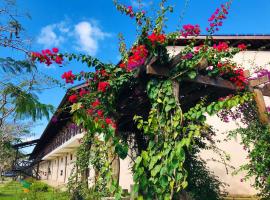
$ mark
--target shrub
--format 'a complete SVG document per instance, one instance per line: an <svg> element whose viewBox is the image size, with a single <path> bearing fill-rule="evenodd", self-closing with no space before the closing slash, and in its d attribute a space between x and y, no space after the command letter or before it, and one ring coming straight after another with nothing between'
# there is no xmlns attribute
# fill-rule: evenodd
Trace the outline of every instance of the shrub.
<svg viewBox="0 0 270 200"><path fill-rule="evenodd" d="M34 181L31 186L30 189L31 191L36 192L48 192L49 188L50 187L46 184L42 182L38 181Z"/></svg>

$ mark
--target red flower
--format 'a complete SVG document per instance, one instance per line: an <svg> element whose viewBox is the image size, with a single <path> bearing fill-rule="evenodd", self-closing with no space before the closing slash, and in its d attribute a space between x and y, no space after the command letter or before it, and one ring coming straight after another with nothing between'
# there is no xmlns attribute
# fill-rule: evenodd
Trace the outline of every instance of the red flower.
<svg viewBox="0 0 270 200"><path fill-rule="evenodd" d="M219 44L218 45L214 44L213 47L215 49L219 52L225 51L229 50L229 47L227 43L225 42L219 42Z"/></svg>
<svg viewBox="0 0 270 200"><path fill-rule="evenodd" d="M57 48L52 48L52 50L54 53L58 53L59 51L59 49Z"/></svg>
<svg viewBox="0 0 270 200"><path fill-rule="evenodd" d="M74 95L69 96L68 101L71 103L76 103L78 99L78 96L76 94L72 94Z"/></svg>
<svg viewBox="0 0 270 200"><path fill-rule="evenodd" d="M105 69L104 69L100 70L101 77L102 76L105 77L103 76L108 76L108 75Z"/></svg>
<svg viewBox="0 0 270 200"><path fill-rule="evenodd" d="M226 6L222 5L221 4L221 8L217 8L215 11L208 20L210 23L210 28L206 28L207 32L210 32L208 33L213 34L214 32L219 30L218 26L222 26L224 18L225 19L226 19L226 15L228 15L228 10L230 7L231 1L229 1L224 5Z"/></svg>
<svg viewBox="0 0 270 200"><path fill-rule="evenodd" d="M98 91L105 92L106 90L110 85L108 82L99 82L98 87Z"/></svg>
<svg viewBox="0 0 270 200"><path fill-rule="evenodd" d="M116 129L116 127L117 127L115 123L113 123L111 124L112 128Z"/></svg>
<svg viewBox="0 0 270 200"><path fill-rule="evenodd" d="M126 64L122 62L122 63L119 64L119 67L122 68L126 68Z"/></svg>
<svg viewBox="0 0 270 200"><path fill-rule="evenodd" d="M152 33L152 34L148 36L148 38L152 43L153 46L155 43L159 43L161 44L165 43L166 39L166 35L164 34L160 34Z"/></svg>
<svg viewBox="0 0 270 200"><path fill-rule="evenodd" d="M105 121L108 125L113 123L113 122L110 118L106 118Z"/></svg>
<svg viewBox="0 0 270 200"><path fill-rule="evenodd" d="M102 110L98 110L97 113L97 114L101 119L103 116L103 111Z"/></svg>
<svg viewBox="0 0 270 200"><path fill-rule="evenodd" d="M31 55L33 61L37 60L41 63L44 63L49 66L50 65L54 62L58 64L62 64L63 60L63 57L58 55L57 54L59 50L57 49L59 48L53 48L52 51L49 49L42 50L41 53L36 52L32 52Z"/></svg>
<svg viewBox="0 0 270 200"><path fill-rule="evenodd" d="M92 107L96 107L100 105L100 102L97 98L96 101L92 103Z"/></svg>
<svg viewBox="0 0 270 200"><path fill-rule="evenodd" d="M182 36L186 38L188 36L197 36L199 35L201 31L200 30L200 26L196 24L197 25L186 24L188 25L183 25L183 29L179 32L181 32Z"/></svg>
<svg viewBox="0 0 270 200"><path fill-rule="evenodd" d="M71 73L73 72L71 71L67 71L69 72L65 72L62 76L62 79L65 79L66 83L72 83L73 84L74 83L75 75Z"/></svg>
<svg viewBox="0 0 270 200"><path fill-rule="evenodd" d="M52 55L52 52L48 49L47 49L42 52L44 55L49 54L47 55Z"/></svg>
<svg viewBox="0 0 270 200"><path fill-rule="evenodd" d="M86 111L88 115L92 115L93 113L93 109L87 109L87 111Z"/></svg>
<svg viewBox="0 0 270 200"><path fill-rule="evenodd" d="M131 18L134 17L134 14L132 6L128 6L126 9L126 14L130 16Z"/></svg>
<svg viewBox="0 0 270 200"><path fill-rule="evenodd" d="M105 121L107 124L112 126L112 128L116 129L116 125L111 118L106 118Z"/></svg>
<svg viewBox="0 0 270 200"><path fill-rule="evenodd" d="M241 50L246 50L247 48L247 46L246 45L242 43L243 44L238 44L238 48Z"/></svg>
<svg viewBox="0 0 270 200"><path fill-rule="evenodd" d="M82 98L84 95L89 93L90 92L84 89L81 89L79 93L79 94Z"/></svg>
<svg viewBox="0 0 270 200"><path fill-rule="evenodd" d="M55 61L57 64L62 64L63 58L59 56L56 56Z"/></svg>
<svg viewBox="0 0 270 200"><path fill-rule="evenodd" d="M146 59L148 54L148 50L146 49L145 45L138 45L140 46L135 46L132 48L132 52L133 56L132 54L128 59L128 64L127 62L128 70L132 70L137 67L141 66L143 63L144 65L144 63Z"/></svg>

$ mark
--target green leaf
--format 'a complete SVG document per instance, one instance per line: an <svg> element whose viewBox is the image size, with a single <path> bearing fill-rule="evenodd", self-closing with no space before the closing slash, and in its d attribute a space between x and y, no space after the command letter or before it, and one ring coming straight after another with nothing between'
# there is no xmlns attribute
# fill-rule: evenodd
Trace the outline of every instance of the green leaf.
<svg viewBox="0 0 270 200"><path fill-rule="evenodd" d="M178 147L175 152L175 154L179 160L179 161L183 162L185 159L185 152L183 148L178 146Z"/></svg>
<svg viewBox="0 0 270 200"><path fill-rule="evenodd" d="M188 71L188 76L190 79L194 79L197 75L196 71L190 71L189 73Z"/></svg>
<svg viewBox="0 0 270 200"><path fill-rule="evenodd" d="M169 105L166 105L165 110L165 112L167 112L171 110L173 108Z"/></svg>
<svg viewBox="0 0 270 200"><path fill-rule="evenodd" d="M157 173L159 173L162 166L160 165L156 165L151 171L151 176L153 176L153 177L157 175Z"/></svg>
<svg viewBox="0 0 270 200"><path fill-rule="evenodd" d="M167 176L161 176L159 180L160 182L161 187L166 188L168 185L168 180Z"/></svg>
<svg viewBox="0 0 270 200"><path fill-rule="evenodd" d="M151 170L157 162L158 161L158 157L157 156L153 156L151 160L150 159L149 169Z"/></svg>
<svg viewBox="0 0 270 200"><path fill-rule="evenodd" d="M185 189L188 185L188 183L189 182L185 181L181 184L183 189Z"/></svg>
<svg viewBox="0 0 270 200"><path fill-rule="evenodd" d="M138 156L135 162L138 166L141 162L142 160L142 157Z"/></svg>
<svg viewBox="0 0 270 200"><path fill-rule="evenodd" d="M147 152L146 151L142 151L141 155L144 160L147 161L149 160L149 157Z"/></svg>

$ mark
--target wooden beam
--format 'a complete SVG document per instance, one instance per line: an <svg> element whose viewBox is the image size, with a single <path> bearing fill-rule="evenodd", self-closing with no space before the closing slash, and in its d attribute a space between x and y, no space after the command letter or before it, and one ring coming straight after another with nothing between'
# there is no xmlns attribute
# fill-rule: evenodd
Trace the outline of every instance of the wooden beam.
<svg viewBox="0 0 270 200"><path fill-rule="evenodd" d="M233 90L237 90L236 86L232 83L229 81L225 80L221 78L212 78L208 76L198 75L197 76L195 79L186 79L186 81L194 82L207 85L213 86L217 87L222 88Z"/></svg>
<svg viewBox="0 0 270 200"><path fill-rule="evenodd" d="M175 98L177 102L178 104L179 102L179 82L178 82L174 80L173 81L173 93Z"/></svg>
<svg viewBox="0 0 270 200"><path fill-rule="evenodd" d="M252 87L254 87L265 83L269 82L269 78L268 75L267 75L260 77L256 79L252 80L249 81L249 85Z"/></svg>
<svg viewBox="0 0 270 200"><path fill-rule="evenodd" d="M264 88L259 88L261 91L264 97L265 96L269 96L270 98L270 83L267 84L262 87Z"/></svg>
<svg viewBox="0 0 270 200"><path fill-rule="evenodd" d="M254 89L254 96L255 94L254 98L256 102L256 104L258 111L259 118L262 124L268 125L267 124L269 123L269 119L267 114L265 102L261 91L258 89Z"/></svg>
<svg viewBox="0 0 270 200"><path fill-rule="evenodd" d="M23 142L16 144L12 145L13 148L22 148L34 145L38 143L39 141L39 139L35 139L35 140L24 142Z"/></svg>
<svg viewBox="0 0 270 200"><path fill-rule="evenodd" d="M165 77L169 76L170 69L174 68L182 59L181 56L181 52L179 55L178 53L175 57L171 59L170 63L167 64L169 65L160 65L158 62L157 57L154 57L150 59L149 63L146 64L146 73L152 75L167 76ZM207 59L203 58L201 59L200 59L194 68L196 68L200 70L205 68L208 67L208 63Z"/></svg>
<svg viewBox="0 0 270 200"><path fill-rule="evenodd" d="M146 73L151 75L166 76L166 77L169 76L169 68L164 66L158 65L156 64L157 60L157 57L152 57L154 58L151 58L149 62L146 66Z"/></svg>
<svg viewBox="0 0 270 200"><path fill-rule="evenodd" d="M179 53L171 59L170 66L174 66L173 67L177 65L182 59L181 57L182 53L181 52Z"/></svg>

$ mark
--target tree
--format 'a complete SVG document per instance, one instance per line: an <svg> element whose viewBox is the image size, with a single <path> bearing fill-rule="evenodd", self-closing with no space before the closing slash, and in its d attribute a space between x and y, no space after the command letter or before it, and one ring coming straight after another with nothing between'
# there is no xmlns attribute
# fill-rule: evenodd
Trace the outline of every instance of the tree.
<svg viewBox="0 0 270 200"><path fill-rule="evenodd" d="M14 154L10 147L12 143L20 141L21 137L26 135L29 131L30 126L23 120L28 119L35 121L44 117L49 118L49 114L53 112L53 106L41 103L37 95L40 92L46 89L53 87L57 84L57 81L52 78L41 73L37 68L35 64L30 58L31 52L29 48L30 43L23 35L24 31L25 31L19 20L20 17L24 17L31 18L28 14L21 13L17 9L15 0L4 0L0 5L0 15L1 19L0 32L0 48L11 49L21 53L25 60L17 60L11 56L7 57L0 57L0 139L1 165L4 160L8 167L12 166L10 160L14 159Z"/></svg>
<svg viewBox="0 0 270 200"><path fill-rule="evenodd" d="M0 178L1 176L3 171L7 170L11 170L10 169L13 164L16 154L16 150L12 148L12 142L20 142L22 137L27 136L29 136L30 131L29 131L32 124L28 123L29 124L21 123L7 123L3 122L1 126L0 137Z"/></svg>

